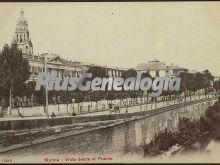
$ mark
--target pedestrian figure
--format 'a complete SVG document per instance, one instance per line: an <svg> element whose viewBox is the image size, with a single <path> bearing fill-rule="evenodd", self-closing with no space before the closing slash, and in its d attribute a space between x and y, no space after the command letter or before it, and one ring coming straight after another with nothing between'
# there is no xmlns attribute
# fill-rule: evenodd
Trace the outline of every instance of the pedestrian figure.
<svg viewBox="0 0 220 165"><path fill-rule="evenodd" d="M2 110L3 109L1 105L0 106L0 117L3 117L3 113Z"/></svg>
<svg viewBox="0 0 220 165"><path fill-rule="evenodd" d="M113 105L112 103L109 103L108 107L109 105L109 109L112 109Z"/></svg>
<svg viewBox="0 0 220 165"><path fill-rule="evenodd" d="M98 110L98 101L94 101L96 102L96 110Z"/></svg>
<svg viewBox="0 0 220 165"><path fill-rule="evenodd" d="M72 115L72 116L76 116L77 115L73 110Z"/></svg>
<svg viewBox="0 0 220 165"><path fill-rule="evenodd" d="M7 115L10 115L10 107L8 107L7 110Z"/></svg>
<svg viewBox="0 0 220 165"><path fill-rule="evenodd" d="M18 116L23 118L23 116L21 112L22 111L22 107L19 107L18 110Z"/></svg>
<svg viewBox="0 0 220 165"><path fill-rule="evenodd" d="M54 112L52 112L51 117L51 118L55 118L56 116Z"/></svg>
<svg viewBox="0 0 220 165"><path fill-rule="evenodd" d="M68 113L68 108L69 102L67 102L66 105L67 111L67 115Z"/></svg>
<svg viewBox="0 0 220 165"><path fill-rule="evenodd" d="M114 111L115 113L118 112L120 113L120 109L119 105L115 105L114 107Z"/></svg>
<svg viewBox="0 0 220 165"><path fill-rule="evenodd" d="M46 112L46 105L43 105L44 111L45 114Z"/></svg>
<svg viewBox="0 0 220 165"><path fill-rule="evenodd" d="M60 107L58 102L58 111L60 111Z"/></svg>

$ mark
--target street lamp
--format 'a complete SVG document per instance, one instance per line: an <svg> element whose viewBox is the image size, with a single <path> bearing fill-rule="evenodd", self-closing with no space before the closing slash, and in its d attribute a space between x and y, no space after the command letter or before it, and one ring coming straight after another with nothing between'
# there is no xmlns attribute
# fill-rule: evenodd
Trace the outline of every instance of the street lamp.
<svg viewBox="0 0 220 165"><path fill-rule="evenodd" d="M45 87L46 101L45 109L47 117L49 118L48 109L48 85L46 82ZM46 57L48 53L44 53L44 66L45 76L47 73L47 64Z"/></svg>
<svg viewBox="0 0 220 165"><path fill-rule="evenodd" d="M73 107L73 113L74 111L74 107L75 99L73 97L72 101L73 105L72 109Z"/></svg>

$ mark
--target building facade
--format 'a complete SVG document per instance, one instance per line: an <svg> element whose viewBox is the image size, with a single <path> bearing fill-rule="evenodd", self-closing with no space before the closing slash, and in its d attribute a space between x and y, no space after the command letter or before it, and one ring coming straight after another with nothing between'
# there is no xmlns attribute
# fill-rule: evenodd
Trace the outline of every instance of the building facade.
<svg viewBox="0 0 220 165"><path fill-rule="evenodd" d="M160 60L155 59L150 61L149 61L145 63L139 63L135 68L135 70L142 72L144 71L149 73L152 77L175 77L179 75L180 75L181 72L186 72L189 70L184 68L183 68L173 64L172 62L170 65L167 65L163 62L158 61Z"/></svg>

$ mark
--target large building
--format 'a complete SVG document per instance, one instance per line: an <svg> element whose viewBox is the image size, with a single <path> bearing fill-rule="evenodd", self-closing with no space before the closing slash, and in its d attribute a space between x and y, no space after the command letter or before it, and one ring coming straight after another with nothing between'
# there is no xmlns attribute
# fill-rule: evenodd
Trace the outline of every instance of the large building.
<svg viewBox="0 0 220 165"><path fill-rule="evenodd" d="M90 67L99 66L104 68L108 74L108 76L115 77L120 77L124 71L128 70L128 68L123 68L104 66L88 63L76 61L68 60L63 58L58 54L50 53L46 53L35 55L33 51L33 46L28 28L28 23L24 15L24 11L21 11L20 16L17 21L17 23L13 40L13 44L17 44L18 48L22 51L24 57L28 59L30 66L31 75L29 81L36 81L38 73L44 71L45 65L45 61L46 59L47 72L56 71L58 75L65 76L75 76L79 77L79 76L87 71ZM163 62L161 62L155 59L146 63L142 63L138 64L135 70L141 72L149 72L153 77L158 76L177 76L180 72L187 71L187 69L181 68L176 65L172 64L168 66Z"/></svg>
<svg viewBox="0 0 220 165"><path fill-rule="evenodd" d="M184 68L183 68L173 64L172 62L171 65L167 65L163 62L158 61L160 60L155 59L150 61L149 61L145 63L140 63L136 66L135 70L143 72L143 71L148 72L149 72L152 77L165 77L165 76L169 77L173 77L177 76L182 72L186 72L189 70Z"/></svg>

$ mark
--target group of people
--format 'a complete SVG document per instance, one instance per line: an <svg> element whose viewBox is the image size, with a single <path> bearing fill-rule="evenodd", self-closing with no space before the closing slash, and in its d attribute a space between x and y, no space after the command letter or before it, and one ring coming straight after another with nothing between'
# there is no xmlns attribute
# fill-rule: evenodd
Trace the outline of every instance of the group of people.
<svg viewBox="0 0 220 165"><path fill-rule="evenodd" d="M114 113L119 112L120 114L120 106L116 104L110 103L109 102L109 106L110 114L112 112L116 112Z"/></svg>

